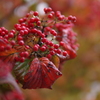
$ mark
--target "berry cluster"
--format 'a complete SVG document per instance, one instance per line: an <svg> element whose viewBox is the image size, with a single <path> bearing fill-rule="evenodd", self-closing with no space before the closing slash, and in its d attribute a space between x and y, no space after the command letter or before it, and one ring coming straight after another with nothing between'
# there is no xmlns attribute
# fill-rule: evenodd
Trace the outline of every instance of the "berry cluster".
<svg viewBox="0 0 100 100"><path fill-rule="evenodd" d="M73 34L73 32L64 32L64 30L69 30L69 26L71 30L72 23L76 21L76 18L72 16L66 17L63 15L61 15L60 11L58 11L54 12L51 8L44 8L44 10L45 14L46 14L44 18L40 18L40 17L37 11L30 11L30 13L27 13L26 16L20 19L19 18L19 23L14 25L15 29L16 30L11 30L9 33L8 30L3 27L0 28L0 38L4 38L4 41L7 41L5 42L10 44L6 46L8 47L1 46L0 49L0 51L9 50L12 48L16 49L18 51L16 52L17 56L15 58L16 62L17 61L23 62L26 58L41 57L46 57L50 59L51 59L53 55L56 55L60 57L67 58L69 57L69 55L66 49L64 49L66 42L71 44L69 45L73 47L74 50L74 46L71 45L77 40L72 40ZM61 37L60 38L60 39L57 38Z"/></svg>
<svg viewBox="0 0 100 100"><path fill-rule="evenodd" d="M0 65L1 63L0 70L0 80L1 84L6 82L7 84L11 83L15 88L18 93L17 95L22 98L22 94L18 86L11 73L12 70L18 82L22 84L22 88L27 89L47 88L51 89L51 85L55 82L55 80L59 78L62 74L60 71L62 66L61 66L64 61L71 59L76 57L76 52L78 48L77 40L76 37L76 33L72 31L73 24L76 20L76 17L72 16L65 17L65 16L60 13L60 11L58 11L54 12L51 8L44 8L45 16L43 17L40 16L37 11L30 11L30 12L26 14L26 16L20 19L19 19L18 23L13 26L16 28L9 31L6 28L2 27L0 29ZM14 94L12 95L16 97ZM4 90L4 88L1 89ZM22 100L24 99L19 99Z"/></svg>

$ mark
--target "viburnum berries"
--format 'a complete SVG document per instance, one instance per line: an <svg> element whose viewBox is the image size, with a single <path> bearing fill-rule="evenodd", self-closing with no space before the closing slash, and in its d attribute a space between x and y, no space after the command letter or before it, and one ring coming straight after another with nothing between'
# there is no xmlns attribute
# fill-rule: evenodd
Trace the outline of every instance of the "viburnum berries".
<svg viewBox="0 0 100 100"><path fill-rule="evenodd" d="M3 27L0 28L0 59L5 62L10 61L12 61L14 64L13 68L9 68L12 69L13 69L14 72L17 80L23 85L23 88L35 89L38 88L51 88L51 86L57 78L58 78L62 75L60 71L58 70L61 63L65 61L76 57L76 52L78 48L77 40L76 37L76 33L72 31L73 23L74 22L76 21L76 17L71 16L67 17L66 17L60 13L62 12L58 11L55 12L51 9L53 8L44 8L45 15L44 18L39 16L39 13L36 11L30 11L30 12L26 14L26 16L20 19L19 19L18 23L13 26L16 28L10 31L9 31ZM53 62L54 57L58 59L59 59L59 61L57 65L60 65L58 66L57 67L54 61ZM71 21L70 22L70 23L67 22ZM7 57L7 61L6 59Z"/></svg>

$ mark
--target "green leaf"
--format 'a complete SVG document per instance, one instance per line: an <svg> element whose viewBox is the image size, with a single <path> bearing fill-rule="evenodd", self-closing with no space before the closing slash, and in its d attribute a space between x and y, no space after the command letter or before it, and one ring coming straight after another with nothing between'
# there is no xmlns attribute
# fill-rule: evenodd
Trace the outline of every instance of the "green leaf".
<svg viewBox="0 0 100 100"><path fill-rule="evenodd" d="M23 83L24 77L28 70L30 66L31 59L26 59L25 61L21 63L22 62L17 62L14 67L14 72L15 76L18 81L18 82Z"/></svg>

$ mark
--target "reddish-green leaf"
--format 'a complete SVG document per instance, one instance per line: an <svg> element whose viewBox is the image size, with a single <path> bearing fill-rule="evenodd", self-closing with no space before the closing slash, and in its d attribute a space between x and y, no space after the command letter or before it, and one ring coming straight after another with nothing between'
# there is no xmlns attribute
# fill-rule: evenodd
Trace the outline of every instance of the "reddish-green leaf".
<svg viewBox="0 0 100 100"><path fill-rule="evenodd" d="M29 70L27 74L25 75L24 80L23 88L25 89L26 88L30 89L43 88L47 88L51 89L51 86L57 78L59 78L62 74L51 61L48 61L50 60L45 57L41 57L43 58L38 59L40 58L35 58L32 62Z"/></svg>

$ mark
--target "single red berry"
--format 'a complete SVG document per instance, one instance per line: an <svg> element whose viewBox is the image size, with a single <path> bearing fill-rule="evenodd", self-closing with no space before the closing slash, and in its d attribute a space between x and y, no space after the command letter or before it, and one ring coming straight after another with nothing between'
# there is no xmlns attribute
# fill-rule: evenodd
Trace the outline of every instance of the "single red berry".
<svg viewBox="0 0 100 100"><path fill-rule="evenodd" d="M26 28L26 26L21 26L21 30L25 30Z"/></svg>
<svg viewBox="0 0 100 100"><path fill-rule="evenodd" d="M16 56L15 58L14 58L16 62L21 60L20 59L20 58Z"/></svg>
<svg viewBox="0 0 100 100"><path fill-rule="evenodd" d="M24 57L24 52L21 52L18 54L22 57Z"/></svg>
<svg viewBox="0 0 100 100"><path fill-rule="evenodd" d="M23 40L23 37L19 35L18 35L17 39L18 41Z"/></svg>
<svg viewBox="0 0 100 100"><path fill-rule="evenodd" d="M44 44L45 42L46 44L47 40L46 38L42 38L41 40Z"/></svg>
<svg viewBox="0 0 100 100"><path fill-rule="evenodd" d="M13 28L10 32L14 33L15 35L16 32Z"/></svg>
<svg viewBox="0 0 100 100"><path fill-rule="evenodd" d="M11 48L10 44L9 46L8 44L5 49L8 50L12 49Z"/></svg>
<svg viewBox="0 0 100 100"><path fill-rule="evenodd" d="M29 17L31 15L28 13L27 12L26 17Z"/></svg>
<svg viewBox="0 0 100 100"><path fill-rule="evenodd" d="M49 44L51 46L55 45L53 43L53 42L50 41Z"/></svg>
<svg viewBox="0 0 100 100"><path fill-rule="evenodd" d="M19 60L20 62L24 62L25 61L25 57L20 57Z"/></svg>
<svg viewBox="0 0 100 100"><path fill-rule="evenodd" d="M49 7L48 9L47 7L47 12L51 12L52 10L53 9Z"/></svg>
<svg viewBox="0 0 100 100"><path fill-rule="evenodd" d="M24 41L22 40L20 40L19 42L18 40L18 44L22 46L24 45Z"/></svg>
<svg viewBox="0 0 100 100"><path fill-rule="evenodd" d="M53 55L56 53L54 51L50 51L50 54Z"/></svg>
<svg viewBox="0 0 100 100"><path fill-rule="evenodd" d="M39 15L37 11L36 10L33 14L34 16L38 16Z"/></svg>
<svg viewBox="0 0 100 100"><path fill-rule="evenodd" d="M61 54L61 49L57 49L56 53Z"/></svg>
<svg viewBox="0 0 100 100"><path fill-rule="evenodd" d="M13 46L17 43L13 40L9 42L11 43L10 44Z"/></svg>
<svg viewBox="0 0 100 100"><path fill-rule="evenodd" d="M76 17L74 15L72 21L75 22L76 22Z"/></svg>
<svg viewBox="0 0 100 100"><path fill-rule="evenodd" d="M19 23L25 22L24 21L22 17L20 20L19 18Z"/></svg>
<svg viewBox="0 0 100 100"><path fill-rule="evenodd" d="M2 36L6 35L6 32L2 31L1 33L1 37Z"/></svg>
<svg viewBox="0 0 100 100"><path fill-rule="evenodd" d="M39 47L37 44L33 46L33 50L36 51L38 51Z"/></svg>
<svg viewBox="0 0 100 100"><path fill-rule="evenodd" d="M24 32L24 34L28 34L28 30L25 29Z"/></svg>
<svg viewBox="0 0 100 100"><path fill-rule="evenodd" d="M44 8L44 12L47 13L47 11L48 13L47 8Z"/></svg>
<svg viewBox="0 0 100 100"><path fill-rule="evenodd" d="M49 27L45 27L45 31L50 31L51 28Z"/></svg>
<svg viewBox="0 0 100 100"><path fill-rule="evenodd" d="M48 18L53 18L53 16L54 15L50 14L49 13Z"/></svg>
<svg viewBox="0 0 100 100"><path fill-rule="evenodd" d="M24 52L24 56L26 59L29 55L29 52L27 51Z"/></svg>
<svg viewBox="0 0 100 100"><path fill-rule="evenodd" d="M55 15L57 15L55 16L59 18L61 16L61 12L60 11L56 11Z"/></svg>
<svg viewBox="0 0 100 100"><path fill-rule="evenodd" d="M4 37L5 39L9 39L8 35L5 35Z"/></svg>
<svg viewBox="0 0 100 100"><path fill-rule="evenodd" d="M50 30L50 33L55 36L57 35L57 32L54 30Z"/></svg>
<svg viewBox="0 0 100 100"><path fill-rule="evenodd" d="M63 51L62 54L63 56L67 56L67 51Z"/></svg>
<svg viewBox="0 0 100 100"><path fill-rule="evenodd" d="M22 23L19 25L23 26L26 26L26 23Z"/></svg>
<svg viewBox="0 0 100 100"><path fill-rule="evenodd" d="M21 30L20 33L20 35L24 35L24 30Z"/></svg>
<svg viewBox="0 0 100 100"><path fill-rule="evenodd" d="M30 21L31 23L35 22L35 18L31 18Z"/></svg>
<svg viewBox="0 0 100 100"><path fill-rule="evenodd" d="M37 17L35 18L34 19L35 22L37 22L41 20Z"/></svg>
<svg viewBox="0 0 100 100"><path fill-rule="evenodd" d="M45 51L47 49L45 48L47 47L44 46L40 47L41 52L42 51Z"/></svg>
<svg viewBox="0 0 100 100"><path fill-rule="evenodd" d="M37 31L37 29L35 28L31 30L32 33L36 33Z"/></svg>
<svg viewBox="0 0 100 100"><path fill-rule="evenodd" d="M51 54L47 54L46 57L49 59L51 59L52 55Z"/></svg>
<svg viewBox="0 0 100 100"><path fill-rule="evenodd" d="M9 39L10 38L14 37L14 33L12 32L11 31L8 35Z"/></svg>
<svg viewBox="0 0 100 100"><path fill-rule="evenodd" d="M41 25L41 21L37 21L36 25L37 23L37 26L39 26Z"/></svg>
<svg viewBox="0 0 100 100"><path fill-rule="evenodd" d="M43 39L45 36L45 34L42 33L41 36Z"/></svg>
<svg viewBox="0 0 100 100"><path fill-rule="evenodd" d="M59 44L60 46L64 46L64 42L62 40Z"/></svg>
<svg viewBox="0 0 100 100"><path fill-rule="evenodd" d="M9 43L7 39L4 39L4 41L8 44Z"/></svg>
<svg viewBox="0 0 100 100"><path fill-rule="evenodd" d="M24 17L23 19L24 23L27 19L27 17Z"/></svg>
<svg viewBox="0 0 100 100"><path fill-rule="evenodd" d="M54 44L54 48L57 49L59 48L59 44Z"/></svg>
<svg viewBox="0 0 100 100"><path fill-rule="evenodd" d="M68 15L68 20L72 20L73 18L73 16L71 14L69 17Z"/></svg>
<svg viewBox="0 0 100 100"><path fill-rule="evenodd" d="M4 46L0 46L0 51L4 51L5 49L5 47Z"/></svg>

